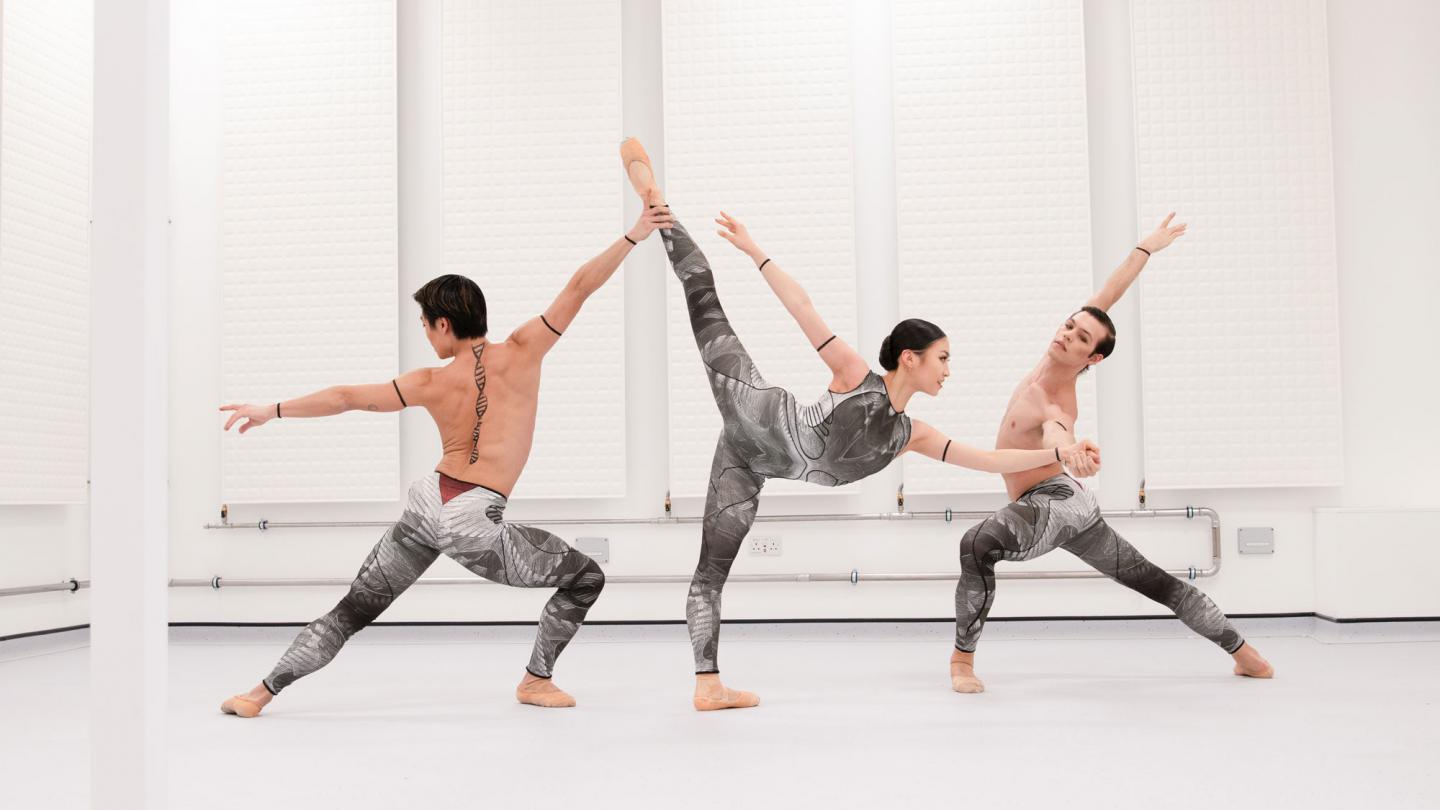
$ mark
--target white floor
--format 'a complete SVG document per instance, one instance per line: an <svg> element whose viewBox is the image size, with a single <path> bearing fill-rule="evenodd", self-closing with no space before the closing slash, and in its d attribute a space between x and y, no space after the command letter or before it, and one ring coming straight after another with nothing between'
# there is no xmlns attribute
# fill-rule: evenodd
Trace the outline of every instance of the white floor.
<svg viewBox="0 0 1440 810"><path fill-rule="evenodd" d="M1179 632L1175 622L993 623L981 648L981 672L991 690L975 697L948 690L949 628L942 624L727 626L721 660L729 683L760 692L764 704L756 710L700 714L689 708L689 651L681 627L587 628L563 658L557 681L581 701L574 711L540 710L515 704L511 692L529 652L523 628L375 628L358 637L331 667L292 687L256 721L219 715L219 700L263 676L295 629L176 629L170 651L171 808L684 807L896 807L918 805L985 808L1440 807L1439 624L1339 626L1304 619L1239 623L1279 671L1271 683L1234 678L1223 652ZM88 805L87 654L82 634L0 644L0 681L9 700L0 722L0 808L79 808Z"/></svg>

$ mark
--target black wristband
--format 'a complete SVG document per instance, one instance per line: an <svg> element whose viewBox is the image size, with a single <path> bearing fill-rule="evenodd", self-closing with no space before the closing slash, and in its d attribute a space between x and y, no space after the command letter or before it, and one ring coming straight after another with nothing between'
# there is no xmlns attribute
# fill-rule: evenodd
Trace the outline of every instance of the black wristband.
<svg viewBox="0 0 1440 810"><path fill-rule="evenodd" d="M948 453L949 448L952 440L947 440L947 441L942 451L942 456L940 460L944 462Z"/></svg>
<svg viewBox="0 0 1440 810"><path fill-rule="evenodd" d="M766 264L770 263L771 259L767 257L757 268L758 271L763 271Z"/></svg>
<svg viewBox="0 0 1440 810"><path fill-rule="evenodd" d="M1148 256L1152 255L1151 251L1148 250L1138 245L1134 248L1144 253Z"/></svg>
<svg viewBox="0 0 1440 810"><path fill-rule="evenodd" d="M276 418L281 418L281 403L277 401L276 406Z"/></svg>
<svg viewBox="0 0 1440 810"><path fill-rule="evenodd" d="M832 334L832 335L816 348L816 352L822 351L831 342L836 339L837 336Z"/></svg>
<svg viewBox="0 0 1440 810"><path fill-rule="evenodd" d="M629 237L627 233L621 236L633 246L638 246L638 242L637 242Z"/></svg>
<svg viewBox="0 0 1440 810"><path fill-rule="evenodd" d="M1054 447L1056 458L1056 462L1061 462L1061 458L1059 452L1058 445L1055 449Z"/></svg>

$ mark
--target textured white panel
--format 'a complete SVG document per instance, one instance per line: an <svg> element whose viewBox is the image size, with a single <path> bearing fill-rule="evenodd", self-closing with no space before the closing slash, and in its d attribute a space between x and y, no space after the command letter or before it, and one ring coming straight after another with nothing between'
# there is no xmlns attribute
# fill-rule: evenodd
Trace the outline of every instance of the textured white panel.
<svg viewBox="0 0 1440 810"><path fill-rule="evenodd" d="M662 6L663 24L666 193L676 215L684 222L711 261L723 305L737 333L769 383L789 389L805 404L820 398L832 376L749 260L716 235L712 220L722 208L745 223L760 245L803 285L834 332L856 346L856 306L849 57L849 3L803 0L779 4L763 2L667 2ZM676 496L703 495L721 422L700 363L677 279L668 280L671 484ZM772 481L765 492L814 494L835 491L789 481Z"/></svg>
<svg viewBox="0 0 1440 810"><path fill-rule="evenodd" d="M1191 225L1189 234L1142 276L1142 352L1146 474L1150 487L1207 487L1339 485L1342 477L1339 347L1325 4L1301 0L1177 4L1139 0L1132 5L1139 226L1150 229L1170 209Z"/></svg>
<svg viewBox="0 0 1440 810"><path fill-rule="evenodd" d="M82 0L7 0L3 3L0 84L0 503L75 503L87 500L89 413L90 234L89 230L92 127L92 3Z"/></svg>
<svg viewBox="0 0 1440 810"><path fill-rule="evenodd" d="M901 317L920 317L938 324L950 337L952 375L938 399L917 395L907 410L961 443L993 448L997 429L1016 384L1042 359L1053 333L1092 293L1083 16L1081 0L966 3L898 1L894 13L895 110ZM1003 479L911 455L904 464L908 492L1003 492ZM1080 379L1078 435L1094 437L1096 423L1094 373Z"/></svg>
<svg viewBox="0 0 1440 810"><path fill-rule="evenodd" d="M227 401L273 402L332 385L385 382L397 374L397 178L395 8L393 0L295 3L269 0L228 4L223 58L222 227L223 281L222 398ZM230 502L395 500L398 495L398 416L352 413L326 419L278 421L240 437L232 431L223 438L222 496Z"/></svg>
<svg viewBox="0 0 1440 810"><path fill-rule="evenodd" d="M621 134L620 2L599 2L446 0L443 19L444 270L473 278L486 293L491 336L498 341L547 307L579 266L624 234L622 178L617 149ZM623 287L619 272L592 297L545 361L533 449L525 471L513 494L520 497L623 496L626 475Z"/></svg>

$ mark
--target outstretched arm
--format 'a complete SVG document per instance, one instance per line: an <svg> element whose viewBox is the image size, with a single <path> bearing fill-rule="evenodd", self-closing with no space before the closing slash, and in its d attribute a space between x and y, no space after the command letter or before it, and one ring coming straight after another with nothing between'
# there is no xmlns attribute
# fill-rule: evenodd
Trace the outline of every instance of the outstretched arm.
<svg viewBox="0 0 1440 810"><path fill-rule="evenodd" d="M949 464L990 473L1014 473L1062 463L1078 477L1086 477L1099 470L1099 448L1087 440L1035 450L1009 449L985 450L954 442L929 424L919 420L912 420L911 440L905 449Z"/></svg>
<svg viewBox="0 0 1440 810"><path fill-rule="evenodd" d="M1151 255L1167 247L1186 232L1186 224L1170 225L1175 215L1172 211L1157 228L1140 241L1137 247L1131 250L1122 264L1112 273L1103 286L1086 304L1104 310L1109 310L1123 295L1133 283L1145 266Z"/></svg>
<svg viewBox="0 0 1440 810"><path fill-rule="evenodd" d="M758 266L765 280L833 373L831 390L848 391L859 385L870 371L869 366L855 350L830 330L801 285L761 251L742 223L722 211L716 222L723 227L717 232L738 249L747 254Z"/></svg>
<svg viewBox="0 0 1440 810"><path fill-rule="evenodd" d="M223 429L227 431L239 421L245 420L238 430L242 434L275 418L309 418L329 416L353 410L363 410L371 412L394 412L411 405L423 405L428 402L429 384L434 369L424 368L411 371L389 382L373 384L333 386L298 398L267 405L233 404L221 406L219 411L231 413Z"/></svg>
<svg viewBox="0 0 1440 810"><path fill-rule="evenodd" d="M568 329L586 300L610 279L634 246L645 239L657 228L669 227L673 221L668 207L653 207L646 210L629 232L580 267L542 315L528 320L512 332L507 341L521 349L543 354L553 347L562 333Z"/></svg>

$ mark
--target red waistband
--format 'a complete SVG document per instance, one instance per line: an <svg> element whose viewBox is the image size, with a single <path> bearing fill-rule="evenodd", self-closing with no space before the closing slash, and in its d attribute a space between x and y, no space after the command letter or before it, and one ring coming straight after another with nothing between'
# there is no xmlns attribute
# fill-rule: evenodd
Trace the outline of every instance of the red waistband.
<svg viewBox="0 0 1440 810"><path fill-rule="evenodd" d="M507 497L488 487L478 484L459 480L439 472L439 488L443 504L460 495L477 488L484 489L503 498Z"/></svg>

